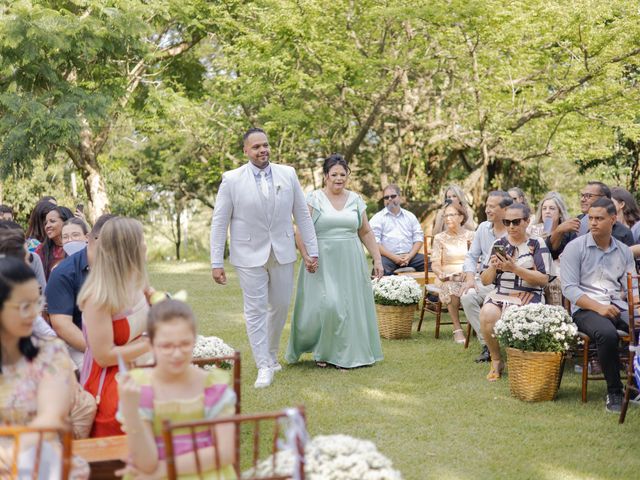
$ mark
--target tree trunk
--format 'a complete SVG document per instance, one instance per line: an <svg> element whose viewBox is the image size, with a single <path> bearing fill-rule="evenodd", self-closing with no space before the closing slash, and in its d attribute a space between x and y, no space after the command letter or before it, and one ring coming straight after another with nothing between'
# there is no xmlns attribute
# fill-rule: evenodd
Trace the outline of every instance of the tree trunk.
<svg viewBox="0 0 640 480"><path fill-rule="evenodd" d="M180 202L176 202L176 234L175 239L176 257L177 261L181 259L180 254L182 238L182 228L181 217L183 209L177 204Z"/></svg>
<svg viewBox="0 0 640 480"><path fill-rule="evenodd" d="M83 183L88 199L88 207L86 212L87 218L92 223L96 221L98 217L109 211L109 200L104 179L102 175L101 168L97 160L97 156L93 134L90 129L87 121L83 118L83 128L80 134L80 141L76 148L67 147L66 152L73 162L82 177Z"/></svg>

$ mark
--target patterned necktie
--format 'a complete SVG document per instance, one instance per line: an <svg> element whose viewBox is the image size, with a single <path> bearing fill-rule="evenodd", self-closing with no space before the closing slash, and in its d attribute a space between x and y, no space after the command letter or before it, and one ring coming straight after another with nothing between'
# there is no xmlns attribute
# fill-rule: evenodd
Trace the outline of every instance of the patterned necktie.
<svg viewBox="0 0 640 480"><path fill-rule="evenodd" d="M265 198L269 198L269 190L266 177L266 172L262 170L262 171L259 172L260 178L260 189Z"/></svg>

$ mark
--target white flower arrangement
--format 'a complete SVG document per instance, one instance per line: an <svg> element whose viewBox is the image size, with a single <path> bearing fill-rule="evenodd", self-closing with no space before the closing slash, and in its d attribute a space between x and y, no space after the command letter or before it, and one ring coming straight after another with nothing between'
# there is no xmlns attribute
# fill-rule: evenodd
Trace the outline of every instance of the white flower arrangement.
<svg viewBox="0 0 640 480"><path fill-rule="evenodd" d="M408 276L402 275L394 275L390 276L385 276L379 279L373 279L372 282L375 303L382 305L402 306L418 304L422 297L422 289L416 280Z"/></svg>
<svg viewBox="0 0 640 480"><path fill-rule="evenodd" d="M394 469L391 461L379 452L373 442L344 435L315 436L311 441L306 444L305 453L305 479L310 480L402 480L401 473ZM258 463L255 473L252 469L243 474L243 478L254 476L258 478L273 475L279 475L286 476L291 475L294 467L294 455L288 450L276 453L275 472L273 466L273 460L272 456Z"/></svg>
<svg viewBox="0 0 640 480"><path fill-rule="evenodd" d="M195 344L193 350L193 359L204 358L219 357L232 356L235 352L235 350L218 337L212 336L206 337L201 335L197 335ZM220 366L226 368L230 368L230 363L225 362ZM208 369L212 368L212 366L208 365L203 368Z"/></svg>
<svg viewBox="0 0 640 480"><path fill-rule="evenodd" d="M496 323L494 331L501 344L505 346L527 351L550 352L560 352L568 350L572 345L576 344L578 328L564 308L559 306L547 305L538 303L521 306L513 306L508 308Z"/></svg>

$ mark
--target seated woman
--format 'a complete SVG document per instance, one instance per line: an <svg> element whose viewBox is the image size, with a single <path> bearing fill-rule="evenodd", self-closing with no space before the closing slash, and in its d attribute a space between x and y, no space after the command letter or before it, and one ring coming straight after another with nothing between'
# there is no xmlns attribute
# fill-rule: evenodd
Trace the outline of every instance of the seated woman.
<svg viewBox="0 0 640 480"><path fill-rule="evenodd" d="M206 371L191 364L196 334L196 326L192 311L185 303L175 300L165 300L152 307L149 313L147 329L156 361L154 368L132 370L128 373L120 372L119 387L120 405L118 415L127 434L127 442L130 454L130 462L124 472L136 475L148 475L152 478L166 478L166 466L162 427L163 420L182 421L209 419L234 413L236 398L234 391L229 387L229 374L216 368ZM211 429L199 428L195 436L202 469L207 473L200 478L221 480L236 479L232 464L234 459L234 424L215 427L214 436ZM190 434L186 432L174 436L174 450L176 457L176 467L181 479L197 478L193 442ZM216 470L214 448L218 449L220 464Z"/></svg>
<svg viewBox="0 0 640 480"><path fill-rule="evenodd" d="M440 288L439 298L442 304L446 305L454 326L453 334L455 342L461 344L465 342L465 337L460 325L459 316L460 298L464 285L463 264L470 245L473 240L474 232L467 230L463 227L467 221L467 210L457 201L452 201L445 207L443 216L445 227L445 231L435 235L431 255L432 270L437 276L437 284Z"/></svg>
<svg viewBox="0 0 640 480"><path fill-rule="evenodd" d="M56 339L41 340L33 335L33 325L42 308L42 297L35 275L22 259L6 257L0 259L0 417L2 424L49 428L63 428L67 426L76 383L72 364L64 344ZM59 441L53 437L47 437L39 459L49 472L61 469ZM28 436L20 441L23 458L26 464L18 467L27 469L20 478L31 478L30 470L33 464L35 437ZM84 460L74 458L71 478L89 478L89 468ZM11 458L12 444L0 442L0 471L11 466L2 464L2 459Z"/></svg>
<svg viewBox="0 0 640 480"><path fill-rule="evenodd" d="M622 187L613 187L611 190L612 201L616 207L617 213L617 220L627 227L631 229L636 244L640 243L640 210L632 194ZM634 255L637 253L634 250Z"/></svg>
<svg viewBox="0 0 640 480"><path fill-rule="evenodd" d="M473 219L473 212L466 199L466 197L462 189L458 185L453 184L446 186L442 207L435 216L432 233L434 236L444 231L446 227L443 216L444 210L449 203L453 201L458 201L462 206L466 212L466 216L467 220L463 226L465 230L476 231L476 225Z"/></svg>
<svg viewBox="0 0 640 480"><path fill-rule="evenodd" d="M560 284L559 257L568 243L576 237L576 232L579 227L579 220L569 216L567 207L561 195L557 192L551 191L546 194L539 204L535 218L535 224L528 227L528 233L532 236L540 236L544 239L553 260L553 270L557 277L548 285L545 293L546 303L554 305L562 305L562 296Z"/></svg>
<svg viewBox="0 0 640 480"><path fill-rule="evenodd" d="M504 308L511 304L519 305L542 302L544 288L549 282L549 274L552 262L550 253L544 241L538 237L528 237L526 231L530 214L529 208L522 204L513 204L507 208L503 222L507 229L507 235L494 242L491 256L481 275L483 285L494 284L496 288L487 297L480 313L481 329L491 356L491 368L486 380L495 381L500 378L504 365L501 359L500 346L494 335L494 327Z"/></svg>

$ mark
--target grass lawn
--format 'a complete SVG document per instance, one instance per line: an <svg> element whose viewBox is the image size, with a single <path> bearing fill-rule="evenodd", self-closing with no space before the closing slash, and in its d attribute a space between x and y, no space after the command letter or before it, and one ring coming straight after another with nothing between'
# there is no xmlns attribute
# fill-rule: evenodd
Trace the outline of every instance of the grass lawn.
<svg viewBox="0 0 640 480"><path fill-rule="evenodd" d="M172 292L185 288L198 319L201 334L218 336L243 353L243 413L275 410L300 404L306 407L310 435L342 433L374 441L382 453L389 457L407 480L438 479L632 479L640 475L640 408L631 406L624 426L617 425L618 416L604 412L605 383L600 381L589 383L589 403L581 404L579 378L569 363L556 401L529 405L509 396L508 378L491 385L485 379L489 366L472 362L480 350L475 338L467 351L452 341L450 327L444 327L439 340L433 338L434 321L430 316L420 333L415 332L410 340L382 341L385 360L374 366L346 372L317 368L310 358L293 366L284 365L272 387L260 390L252 388L256 373L244 327L241 291L233 268L227 268L228 283L225 287L214 285L206 263L152 264L149 274L154 287ZM282 340L281 355L285 350L289 332L287 324Z"/></svg>

